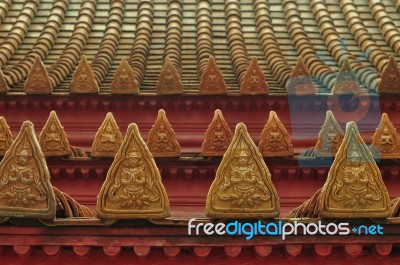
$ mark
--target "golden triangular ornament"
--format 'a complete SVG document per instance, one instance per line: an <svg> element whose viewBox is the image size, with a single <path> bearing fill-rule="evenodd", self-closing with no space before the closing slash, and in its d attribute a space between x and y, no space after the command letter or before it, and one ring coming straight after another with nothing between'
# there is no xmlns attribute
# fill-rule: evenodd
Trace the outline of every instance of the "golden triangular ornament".
<svg viewBox="0 0 400 265"><path fill-rule="evenodd" d="M139 89L137 83L135 79L134 73L127 60L125 57L123 57L118 68L115 73L114 76L113 80L111 84L111 93L114 94L137 94L139 93Z"/></svg>
<svg viewBox="0 0 400 265"><path fill-rule="evenodd" d="M226 94L227 92L227 87L223 78L223 76L215 61L215 58L212 56L210 56L207 64L202 74L199 87L199 94Z"/></svg>
<svg viewBox="0 0 400 265"><path fill-rule="evenodd" d="M108 112L103 122L96 133L92 147L92 154L91 152L92 157L114 157L123 141L123 138L118 126L111 112Z"/></svg>
<svg viewBox="0 0 400 265"><path fill-rule="evenodd" d="M28 75L24 85L24 89L25 93L30 94L51 94L53 90L52 91L52 86L47 72L45 67L39 56L37 56Z"/></svg>
<svg viewBox="0 0 400 265"><path fill-rule="evenodd" d="M218 109L215 111L213 119L209 125L205 134L205 137L201 149L201 156L222 156L228 148L232 140L233 136L232 132L224 118L221 111Z"/></svg>
<svg viewBox="0 0 400 265"><path fill-rule="evenodd" d="M151 153L142 138L136 124L130 124L123 142L114 159L98 196L96 210L98 216L102 218L117 219L136 219L159 218L164 218L169 216L169 201L164 187L161 180L161 176Z"/></svg>
<svg viewBox="0 0 400 265"><path fill-rule="evenodd" d="M293 150L293 146L291 142L290 137L286 129L274 111L270 111L268 120L261 134L260 142L259 143L258 148L262 155L266 157L291 156L294 154Z"/></svg>
<svg viewBox="0 0 400 265"><path fill-rule="evenodd" d="M47 166L46 161L36 137L33 124L25 120L18 135L0 163L0 172L2 172L0 179L0 216L51 219L55 217L56 211L56 204L55 197L52 186L50 182L50 174Z"/></svg>
<svg viewBox="0 0 400 265"><path fill-rule="evenodd" d="M4 117L2 115L0 118L0 155L2 155L3 156L10 147L13 141L13 137L10 129Z"/></svg>
<svg viewBox="0 0 400 265"><path fill-rule="evenodd" d="M149 149L154 157L178 157L181 155L181 151L180 146L176 139L175 133L172 127L167 118L164 110L160 109L156 120L149 132L148 138L146 143Z"/></svg>
<svg viewBox="0 0 400 265"><path fill-rule="evenodd" d="M160 73L158 82L156 86L157 94L182 94L183 92L183 88L180 76L178 72L168 57L167 57L165 61L162 69Z"/></svg>
<svg viewBox="0 0 400 265"><path fill-rule="evenodd" d="M208 192L206 206L206 215L211 218L236 218L241 219L264 218L272 218L279 215L279 199L277 193L271 180L271 175L257 147L248 134L246 127L243 123L239 123L236 127L234 137L219 166L214 180Z"/></svg>
<svg viewBox="0 0 400 265"><path fill-rule="evenodd" d="M252 57L251 61L245 74L243 78L243 80L240 86L240 93L243 94L249 94L253 95L258 94L267 94L268 92L268 86L264 75L262 70L257 61L257 57Z"/></svg>
<svg viewBox="0 0 400 265"><path fill-rule="evenodd" d="M82 55L79 63L73 75L72 80L70 86L70 93L97 93L99 92L99 88L93 72L89 64L85 55Z"/></svg>
<svg viewBox="0 0 400 265"><path fill-rule="evenodd" d="M328 218L384 218L389 216L390 212L390 199L379 169L374 160L371 152L362 139L354 122L347 123L345 136L329 171L327 179L323 187L319 204L319 217Z"/></svg>
<svg viewBox="0 0 400 265"><path fill-rule="evenodd" d="M67 136L61 123L55 111L51 111L49 116L39 136L39 142L42 149L43 153L46 157L55 156L65 156L70 154L70 148Z"/></svg>

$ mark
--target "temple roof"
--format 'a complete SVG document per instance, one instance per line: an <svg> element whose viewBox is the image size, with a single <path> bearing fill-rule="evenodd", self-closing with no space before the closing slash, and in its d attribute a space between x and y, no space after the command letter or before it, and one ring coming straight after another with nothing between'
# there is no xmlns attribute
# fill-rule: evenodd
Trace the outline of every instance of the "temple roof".
<svg viewBox="0 0 400 265"><path fill-rule="evenodd" d="M241 82L252 57L256 57L268 83L269 93L284 93L287 81L299 57L303 57L304 62L320 92L331 91L344 58L347 58L361 86L375 91L390 55L399 60L400 17L398 1L352 1L318 0L296 1L292 0L274 1L211 1L168 1L70 0L41 1L35 0L6 0L0 4L0 65L11 92L22 92L24 82L37 56L41 58L47 69L54 93L68 92L74 71L83 55L87 57L100 88L100 93L109 93L114 74L123 57L127 58L135 74L141 93L154 93L165 59L169 58L181 76L184 93L197 93L202 73L210 55L214 56L228 87L228 93L238 93Z"/></svg>

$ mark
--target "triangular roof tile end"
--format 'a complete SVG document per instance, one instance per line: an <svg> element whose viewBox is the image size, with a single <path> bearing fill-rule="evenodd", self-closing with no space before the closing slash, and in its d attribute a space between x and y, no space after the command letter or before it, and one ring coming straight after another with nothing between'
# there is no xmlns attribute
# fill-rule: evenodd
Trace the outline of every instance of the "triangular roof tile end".
<svg viewBox="0 0 400 265"><path fill-rule="evenodd" d="M257 61L257 57L252 57L251 61L245 74L243 78L243 80L240 87L240 93L243 94L249 94L253 95L258 94L267 94L268 92L268 86L264 75L262 70Z"/></svg>
<svg viewBox="0 0 400 265"><path fill-rule="evenodd" d="M211 218L238 218L242 219L263 218L272 218L279 215L279 199L271 179L271 175L259 151L250 136L244 123L239 123L236 127L234 136L219 166L214 180L209 190L206 203L206 215ZM239 185L236 179L240 179L243 174L251 177Z"/></svg>
<svg viewBox="0 0 400 265"><path fill-rule="evenodd" d="M313 82L312 77L309 71L304 62L303 58L300 55L288 81L286 90L287 94L302 96L303 95L312 95L316 93L316 87Z"/></svg>
<svg viewBox="0 0 400 265"><path fill-rule="evenodd" d="M120 147L108 172L97 199L96 212L99 217L109 219L145 219L149 218L162 219L169 216L169 202L167 194L161 180L161 176L153 157L150 151L143 140L136 124L129 124L125 138Z"/></svg>
<svg viewBox="0 0 400 265"><path fill-rule="evenodd" d="M207 64L202 74L199 87L199 94L226 94L227 92L227 87L222 74L216 63L214 56L210 56Z"/></svg>
<svg viewBox="0 0 400 265"><path fill-rule="evenodd" d="M323 187L319 204L319 217L324 218L384 218L389 216L390 212L390 199L379 169L373 158L371 151L365 144L358 131L357 125L353 121L346 124L346 131L345 136L329 171L327 179Z"/></svg>
<svg viewBox="0 0 400 265"><path fill-rule="evenodd" d="M24 89L25 93L30 94L51 94L53 91L52 85L50 80L46 69L40 57L36 56L35 60L28 75L24 84Z"/></svg>
<svg viewBox="0 0 400 265"><path fill-rule="evenodd" d="M70 86L70 93L81 93L79 94L87 93L91 94L93 93L97 93L99 92L99 88L93 72L90 65L89 64L85 55L82 55L79 63L74 72Z"/></svg>

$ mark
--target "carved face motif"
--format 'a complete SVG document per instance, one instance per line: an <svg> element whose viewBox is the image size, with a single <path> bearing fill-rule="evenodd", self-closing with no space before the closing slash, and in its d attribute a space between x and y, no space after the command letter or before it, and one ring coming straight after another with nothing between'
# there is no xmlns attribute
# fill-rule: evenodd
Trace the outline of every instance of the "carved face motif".
<svg viewBox="0 0 400 265"><path fill-rule="evenodd" d="M50 130L51 133L57 132L56 131L57 128L54 123L52 125L51 123Z"/></svg>
<svg viewBox="0 0 400 265"><path fill-rule="evenodd" d="M238 163L240 166L244 166L248 165L249 159L247 156L242 156L238 157Z"/></svg>
<svg viewBox="0 0 400 265"><path fill-rule="evenodd" d="M384 134L388 134L389 132L389 130L387 126L385 126L383 130Z"/></svg>
<svg viewBox="0 0 400 265"><path fill-rule="evenodd" d="M139 162L139 158L137 157L130 157L128 161L129 161L129 165L133 167L137 166Z"/></svg>
<svg viewBox="0 0 400 265"><path fill-rule="evenodd" d="M27 164L29 157L26 155L21 154L19 155L18 156L18 163L19 165L24 166Z"/></svg>

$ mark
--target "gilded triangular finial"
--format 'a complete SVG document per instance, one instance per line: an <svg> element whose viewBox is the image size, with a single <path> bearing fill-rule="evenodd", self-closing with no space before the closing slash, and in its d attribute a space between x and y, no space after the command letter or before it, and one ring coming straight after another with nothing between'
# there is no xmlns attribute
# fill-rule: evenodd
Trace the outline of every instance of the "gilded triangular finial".
<svg viewBox="0 0 400 265"><path fill-rule="evenodd" d="M3 156L10 147L13 141L13 137L9 127L4 117L2 115L0 118L0 155Z"/></svg>
<svg viewBox="0 0 400 265"><path fill-rule="evenodd" d="M305 64L302 57L299 57L295 67L294 68L290 76L287 87L287 94L300 95L312 95L316 93L316 88L313 82L312 77Z"/></svg>
<svg viewBox="0 0 400 265"><path fill-rule="evenodd" d="M139 89L134 76L134 73L127 60L126 57L123 57L117 70L114 75L114 77L111 86L111 93L116 94L137 94L139 93Z"/></svg>
<svg viewBox="0 0 400 265"><path fill-rule="evenodd" d="M46 161L36 137L33 124L29 121L25 121L22 126L20 132L0 163L0 172L2 172L0 179L0 216L51 219L55 217L56 211L56 206L55 197L52 186L50 182L50 174L47 166Z"/></svg>
<svg viewBox="0 0 400 265"><path fill-rule="evenodd" d="M162 70L161 70L158 82L156 86L157 94L182 94L183 92L183 88L179 73L177 71L170 60L168 56L165 60Z"/></svg>
<svg viewBox="0 0 400 265"><path fill-rule="evenodd" d="M103 122L99 128L95 136L94 141L92 145L92 154L91 152L92 157L114 157L122 143L123 139L122 135L116 122L111 112L108 112Z"/></svg>
<svg viewBox="0 0 400 265"><path fill-rule="evenodd" d="M99 92L99 88L97 83L93 72L89 64L85 55L82 55L79 64L76 69L73 76L70 86L70 92L73 93L97 93Z"/></svg>
<svg viewBox="0 0 400 265"><path fill-rule="evenodd" d="M352 69L348 59L347 58L343 60L343 62L342 66L336 77L336 80L334 86L332 90L332 93L337 95L344 94L357 94L361 92L361 89L358 83L357 78L353 70Z"/></svg>
<svg viewBox="0 0 400 265"><path fill-rule="evenodd" d="M61 123L55 111L51 111L49 117L46 122L40 133L39 138L39 142L42 149L43 153L46 157L57 156L64 156L70 154L70 148L67 136Z"/></svg>
<svg viewBox="0 0 400 265"><path fill-rule="evenodd" d="M96 210L98 216L102 218L119 219L135 219L158 218L164 218L169 216L169 201L164 187L161 180L161 176L151 153L142 138L136 124L130 124L123 142L114 159L98 196Z"/></svg>
<svg viewBox="0 0 400 265"><path fill-rule="evenodd" d="M223 78L223 76L215 61L215 58L212 56L210 56L207 64L202 74L199 89L199 94L226 94L227 92L227 87Z"/></svg>
<svg viewBox="0 0 400 265"><path fill-rule="evenodd" d="M261 138L259 143L258 148L262 155L266 157L291 156L294 154L292 144L288 133L282 122L280 120L277 115L275 111L270 111L268 120L261 134Z"/></svg>
<svg viewBox="0 0 400 265"><path fill-rule="evenodd" d="M400 72L398 68L397 62L393 56L390 56L389 60L386 66L381 75L381 79L378 86L378 92L381 93L400 93Z"/></svg>
<svg viewBox="0 0 400 265"><path fill-rule="evenodd" d="M24 85L24 89L25 93L30 94L51 94L53 90L52 91L52 86L47 72L45 67L39 56L36 56L34 63L28 75Z"/></svg>
<svg viewBox="0 0 400 265"><path fill-rule="evenodd" d="M252 57L251 61L247 70L243 78L243 80L240 86L240 93L243 94L267 94L268 92L268 86L266 81L262 70L257 61L257 57Z"/></svg>
<svg viewBox="0 0 400 265"><path fill-rule="evenodd" d="M201 156L223 156L223 155L229 146L232 140L233 135L232 132L224 118L221 111L218 109L215 111L213 119L209 125L207 130L205 134L205 138L202 144L201 151Z"/></svg>
<svg viewBox="0 0 400 265"><path fill-rule="evenodd" d="M179 157L181 154L181 150L178 142L177 142L175 134L167 118L164 110L160 109L156 120L154 124L150 130L149 133L148 139L146 143L154 157Z"/></svg>
<svg viewBox="0 0 400 265"><path fill-rule="evenodd" d="M4 93L8 91L9 89L9 88L6 81L2 71L0 69L0 93Z"/></svg>
<svg viewBox="0 0 400 265"><path fill-rule="evenodd" d="M383 112L382 116L381 121L373 137L373 141L371 145L371 149L373 154L376 158L387 159L396 159L400 158L400 137L397 132L395 127L394 127L387 114Z"/></svg>
<svg viewBox="0 0 400 265"><path fill-rule="evenodd" d="M342 129L333 114L329 109L326 113L325 121L320 130L317 143L315 147L315 155L318 157L334 157L336 153L340 146L344 136L344 133Z"/></svg>
<svg viewBox="0 0 400 265"><path fill-rule="evenodd" d="M279 199L271 179L271 175L259 151L247 131L246 127L243 123L239 123L236 127L234 137L219 166L214 180L209 190L206 205L206 215L211 218L239 218L243 219L254 218L272 218L279 215Z"/></svg>
<svg viewBox="0 0 400 265"><path fill-rule="evenodd" d="M319 204L319 217L326 218L384 218L389 216L390 212L390 201L388 193L383 181L380 170L374 160L371 152L362 139L354 122L347 123L345 136L329 171L327 179L323 187Z"/></svg>

